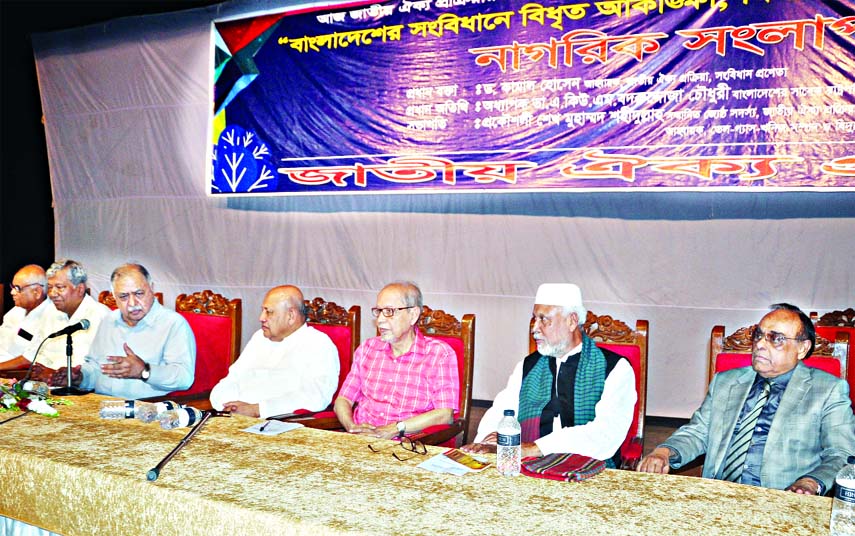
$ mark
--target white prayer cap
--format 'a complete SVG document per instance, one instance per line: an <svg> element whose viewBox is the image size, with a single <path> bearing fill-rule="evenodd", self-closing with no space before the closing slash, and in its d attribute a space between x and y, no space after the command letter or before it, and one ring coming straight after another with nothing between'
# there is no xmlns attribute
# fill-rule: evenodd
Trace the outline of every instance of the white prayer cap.
<svg viewBox="0 0 855 536"><path fill-rule="evenodd" d="M585 322L587 311L582 301L581 289L576 284L562 283L548 283L539 285L535 299L535 305L546 305L559 306L564 308L566 314L572 312L576 313L580 323Z"/></svg>

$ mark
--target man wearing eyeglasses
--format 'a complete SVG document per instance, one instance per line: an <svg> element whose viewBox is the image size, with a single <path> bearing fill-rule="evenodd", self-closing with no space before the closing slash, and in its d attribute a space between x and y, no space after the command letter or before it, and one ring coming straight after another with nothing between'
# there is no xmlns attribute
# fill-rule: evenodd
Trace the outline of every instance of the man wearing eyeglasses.
<svg viewBox="0 0 855 536"><path fill-rule="evenodd" d="M522 427L522 457L564 453L574 453L606 461L607 467L617 467L619 460L619 449L630 427L637 397L634 372L628 360L608 350L599 348L584 332L582 326L587 314L579 287L575 284L547 283L538 288L532 313L533 319L532 334L538 350L519 362L509 377L506 388L495 396L493 405L481 419L474 444L463 446L464 450L475 453L496 452L498 425L505 409L515 410Z"/></svg>
<svg viewBox="0 0 855 536"><path fill-rule="evenodd" d="M371 309L380 336L365 340L355 352L351 370L342 386L334 405L335 412L342 426L349 432L387 439L422 430L428 426L451 423L455 412L459 411L459 385L456 355L448 344L435 338L424 336L417 328L422 306L422 293L414 283L398 282L385 286L377 296L376 306Z"/></svg>
<svg viewBox="0 0 855 536"><path fill-rule="evenodd" d="M193 384L195 367L195 338L186 320L179 314L162 306L155 298L151 277L147 269L139 264L125 264L115 269L111 276L112 291L118 308L103 319L82 365L72 368L72 384L87 389L94 389L97 393L128 399L135 399L164 395L171 391L187 389ZM66 367L61 367L52 377L52 385L65 385L67 378Z"/></svg>
<svg viewBox="0 0 855 536"><path fill-rule="evenodd" d="M12 370L28 367L43 337L45 318L55 310L46 293L47 281L44 269L37 265L32 264L23 267L14 275L10 290L15 306L4 315L2 325L0 325L0 370Z"/></svg>
<svg viewBox="0 0 855 536"><path fill-rule="evenodd" d="M811 355L816 339L814 327L808 316L796 307L788 304L776 304L762 319L752 334L752 366L720 372L712 380L706 398L691 420L640 461L638 471L667 473L671 467L678 468L706 453L703 476L745 484L785 490L801 494L822 495L831 488L836 474L846 463L848 456L855 455L855 419L850 403L846 382L823 371L805 366L801 361Z"/></svg>
<svg viewBox="0 0 855 536"><path fill-rule="evenodd" d="M306 324L307 312L302 292L296 286L284 285L272 289L265 295L259 320L262 326L252 337L235 363L230 367L227 375L211 390L210 401L214 408L248 416L265 418L302 409L321 411L329 406L338 384L339 359L336 347L327 335Z"/></svg>

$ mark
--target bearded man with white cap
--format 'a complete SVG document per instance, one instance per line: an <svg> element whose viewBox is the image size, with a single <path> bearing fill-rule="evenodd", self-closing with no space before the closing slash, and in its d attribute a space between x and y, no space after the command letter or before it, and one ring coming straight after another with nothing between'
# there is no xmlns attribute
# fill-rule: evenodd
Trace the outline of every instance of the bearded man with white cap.
<svg viewBox="0 0 855 536"><path fill-rule="evenodd" d="M616 467L619 462L619 449L630 427L637 396L633 369L625 358L605 349L601 349L583 332L582 325L587 314L579 287L573 284L543 284L538 289L533 310L532 334L538 349L518 363L508 381L506 388L497 395L492 406L480 421L475 443L464 447L469 453L495 452L498 424L505 409L514 409L521 424L522 457L539 456L556 453L575 453L606 461L608 467Z"/></svg>

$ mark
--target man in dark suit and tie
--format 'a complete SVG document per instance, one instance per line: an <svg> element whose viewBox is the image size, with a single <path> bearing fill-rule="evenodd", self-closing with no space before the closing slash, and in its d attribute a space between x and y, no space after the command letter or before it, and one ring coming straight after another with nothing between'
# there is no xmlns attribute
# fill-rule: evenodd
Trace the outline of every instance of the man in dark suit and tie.
<svg viewBox="0 0 855 536"><path fill-rule="evenodd" d="M825 494L833 484L837 471L846 464L847 457L855 454L855 420L848 396L848 386L846 382L827 373L804 365L801 361L811 355L815 342L815 329L809 318L797 307L787 304L777 304L759 323L752 336L752 366L720 372L713 378L706 398L691 420L641 461L638 471L667 473L671 467L678 468L703 454L707 454L702 476L805 494Z"/></svg>

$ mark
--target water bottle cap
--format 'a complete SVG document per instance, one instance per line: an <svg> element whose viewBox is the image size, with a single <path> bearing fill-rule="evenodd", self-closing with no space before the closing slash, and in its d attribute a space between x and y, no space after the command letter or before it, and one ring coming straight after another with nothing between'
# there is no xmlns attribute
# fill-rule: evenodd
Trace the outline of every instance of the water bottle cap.
<svg viewBox="0 0 855 536"><path fill-rule="evenodd" d="M855 464L855 456L849 456L847 460L847 463L850 464Z"/></svg>
<svg viewBox="0 0 855 536"><path fill-rule="evenodd" d="M511 416L511 417L515 416L515 411L512 409L505 409L503 414L505 415L503 416Z"/></svg>

